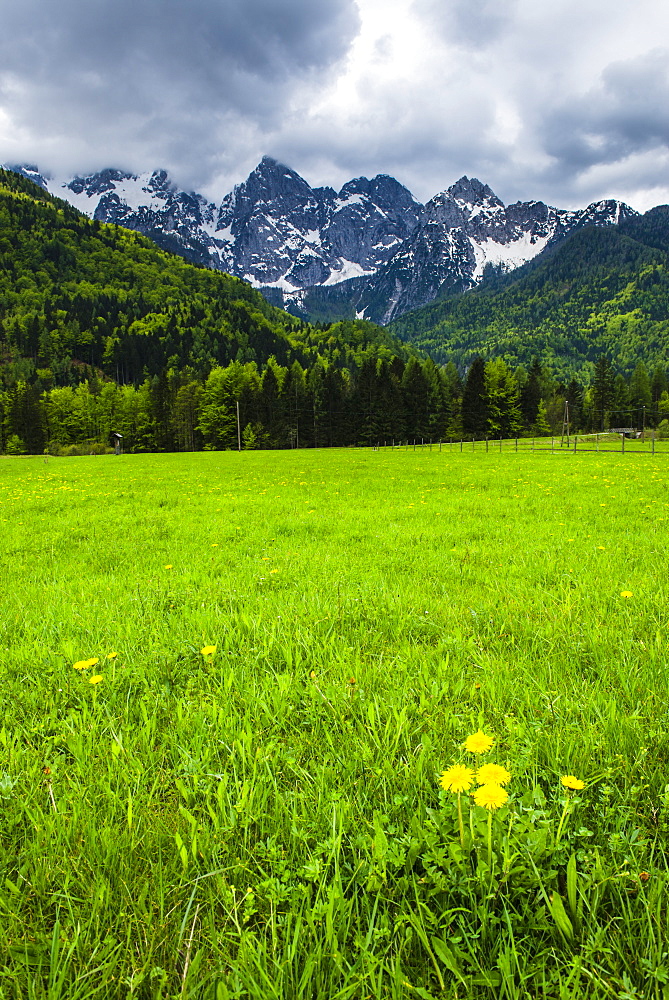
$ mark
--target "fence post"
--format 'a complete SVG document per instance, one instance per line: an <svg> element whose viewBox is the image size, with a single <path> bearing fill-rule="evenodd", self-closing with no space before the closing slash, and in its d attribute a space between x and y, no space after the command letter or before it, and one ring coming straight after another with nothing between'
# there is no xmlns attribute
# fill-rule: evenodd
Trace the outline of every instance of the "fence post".
<svg viewBox="0 0 669 1000"><path fill-rule="evenodd" d="M532 446L532 451L536 450L535 449L535 438L533 435Z"/></svg>
<svg viewBox="0 0 669 1000"><path fill-rule="evenodd" d="M499 443L499 448L501 454L502 448L502 437L500 434Z"/></svg>
<svg viewBox="0 0 669 1000"><path fill-rule="evenodd" d="M486 453L488 453L488 451L489 443L487 435L485 440L486 446Z"/></svg>
<svg viewBox="0 0 669 1000"><path fill-rule="evenodd" d="M596 452L600 451L599 450L599 435L600 434L596 433Z"/></svg>
<svg viewBox="0 0 669 1000"><path fill-rule="evenodd" d="M623 431L621 434L621 440L622 446L621 450L624 455L625 447L625 435Z"/></svg>
<svg viewBox="0 0 669 1000"><path fill-rule="evenodd" d="M576 453L577 437L576 433L575 435L574 433L574 453Z"/></svg>
<svg viewBox="0 0 669 1000"><path fill-rule="evenodd" d="M462 438L460 443L461 445L460 451L462 452L463 450L463 441Z"/></svg>
<svg viewBox="0 0 669 1000"><path fill-rule="evenodd" d="M551 452L554 453L554 438L552 435L551 442Z"/></svg>
<svg viewBox="0 0 669 1000"><path fill-rule="evenodd" d="M518 449L518 438L516 438L515 441L515 450L517 453Z"/></svg>
<svg viewBox="0 0 669 1000"><path fill-rule="evenodd" d="M655 452L655 431L653 428L652 435L652 447L651 449L652 451L653 456Z"/></svg>
<svg viewBox="0 0 669 1000"><path fill-rule="evenodd" d="M476 450L475 449L475 438L473 434L472 439L472 451Z"/></svg>

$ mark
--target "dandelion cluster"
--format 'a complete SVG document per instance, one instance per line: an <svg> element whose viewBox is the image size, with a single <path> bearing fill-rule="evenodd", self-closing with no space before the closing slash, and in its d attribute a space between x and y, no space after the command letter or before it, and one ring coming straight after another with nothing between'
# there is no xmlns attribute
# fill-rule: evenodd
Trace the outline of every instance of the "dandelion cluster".
<svg viewBox="0 0 669 1000"><path fill-rule="evenodd" d="M440 785L444 790L460 795L464 792L469 792L473 785L478 786L472 794L475 804L492 811L505 804L508 799L508 793L504 787L511 781L511 774L505 767L492 763L482 765L477 769L461 764L453 765L441 774ZM479 730L466 738L464 746L465 750L476 755L481 755L488 752L494 744L494 738Z"/></svg>
<svg viewBox="0 0 669 1000"><path fill-rule="evenodd" d="M94 657L87 659L78 661L73 664L73 668L76 670L81 671L88 669L93 666L94 666L99 662L99 658Z"/></svg>

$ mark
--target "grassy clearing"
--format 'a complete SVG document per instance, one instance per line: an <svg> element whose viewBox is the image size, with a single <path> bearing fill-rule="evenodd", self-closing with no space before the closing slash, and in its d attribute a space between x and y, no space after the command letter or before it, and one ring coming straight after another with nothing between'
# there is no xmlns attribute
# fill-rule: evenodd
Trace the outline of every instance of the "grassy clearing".
<svg viewBox="0 0 669 1000"><path fill-rule="evenodd" d="M0 999L230 998L658 998L669 996L666 836L669 822L668 616L669 456L434 451L335 451L3 460L0 464L1 681L0 776L2 875L0 882ZM438 787L443 768L481 761L503 764L512 772L509 802L493 813L462 798ZM492 751L478 759L462 749L465 738L480 728L495 738ZM586 781L583 791L566 791L559 779L569 773ZM90 658L99 662L79 671L72 664Z"/></svg>

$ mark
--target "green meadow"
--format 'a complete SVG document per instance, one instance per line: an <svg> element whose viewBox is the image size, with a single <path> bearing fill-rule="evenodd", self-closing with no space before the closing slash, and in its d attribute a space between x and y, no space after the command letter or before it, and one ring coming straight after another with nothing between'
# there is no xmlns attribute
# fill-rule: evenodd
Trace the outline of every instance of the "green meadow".
<svg viewBox="0 0 669 1000"><path fill-rule="evenodd" d="M451 998L666 1000L669 996L669 698L669 450L654 454L372 449L0 459L0 809L0 1000L200 1000L397 1000ZM500 764L511 774L493 809L473 801L479 767ZM455 764L471 775L461 793L441 787L440 776ZM463 746L479 729L493 740L491 749L476 755Z"/></svg>

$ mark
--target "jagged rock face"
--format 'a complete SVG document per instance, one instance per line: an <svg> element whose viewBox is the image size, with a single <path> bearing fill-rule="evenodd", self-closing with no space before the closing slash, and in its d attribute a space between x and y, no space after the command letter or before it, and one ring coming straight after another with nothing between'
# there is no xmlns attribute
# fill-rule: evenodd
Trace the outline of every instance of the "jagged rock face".
<svg viewBox="0 0 669 1000"><path fill-rule="evenodd" d="M338 194L330 187L312 189L298 174L268 157L264 158L248 179L224 199L218 214L217 230L227 235L234 244L235 273L259 285L275 285L289 292L319 284L330 284L347 277L374 272L387 261L401 243L415 228L421 207L404 187L391 177L359 178L346 184Z"/></svg>
<svg viewBox="0 0 669 1000"><path fill-rule="evenodd" d="M298 174L266 156L246 181L224 198L218 213L217 228L234 246L235 274L258 285L282 285L287 289L322 283L328 278L330 271L322 243L323 204L314 191Z"/></svg>
<svg viewBox="0 0 669 1000"><path fill-rule="evenodd" d="M338 193L329 187L313 188L292 169L266 156L253 172L217 205L197 194L177 190L164 170L138 175L112 169L64 181L45 179L35 166L10 167L100 221L115 223L144 233L162 247L195 262L233 274L271 292L298 311L304 291L312 287L340 285L332 294L341 297L341 283L352 278L357 314L384 323L447 292L465 290L480 282L487 268L510 271L581 226L618 224L639 214L615 200L597 202L580 211L559 210L533 200L506 206L486 184L465 176L422 206L408 190L388 175L350 180Z"/></svg>
<svg viewBox="0 0 669 1000"><path fill-rule="evenodd" d="M379 175L372 180L362 177L348 182L337 195L328 200L328 220L323 234L333 257L358 263L364 271L374 271L389 260L416 228L422 207L414 200L409 191L393 178L386 175Z"/></svg>
<svg viewBox="0 0 669 1000"><path fill-rule="evenodd" d="M487 267L507 272L526 262L576 229L588 225L612 225L638 214L628 206L615 201L598 202L580 211L560 210L536 201L516 203L506 207L489 187L465 176L427 203L420 217L417 229L388 263L379 270L363 292L357 304L359 314L385 324L411 309L428 303L438 295L453 291L463 291L481 282Z"/></svg>

